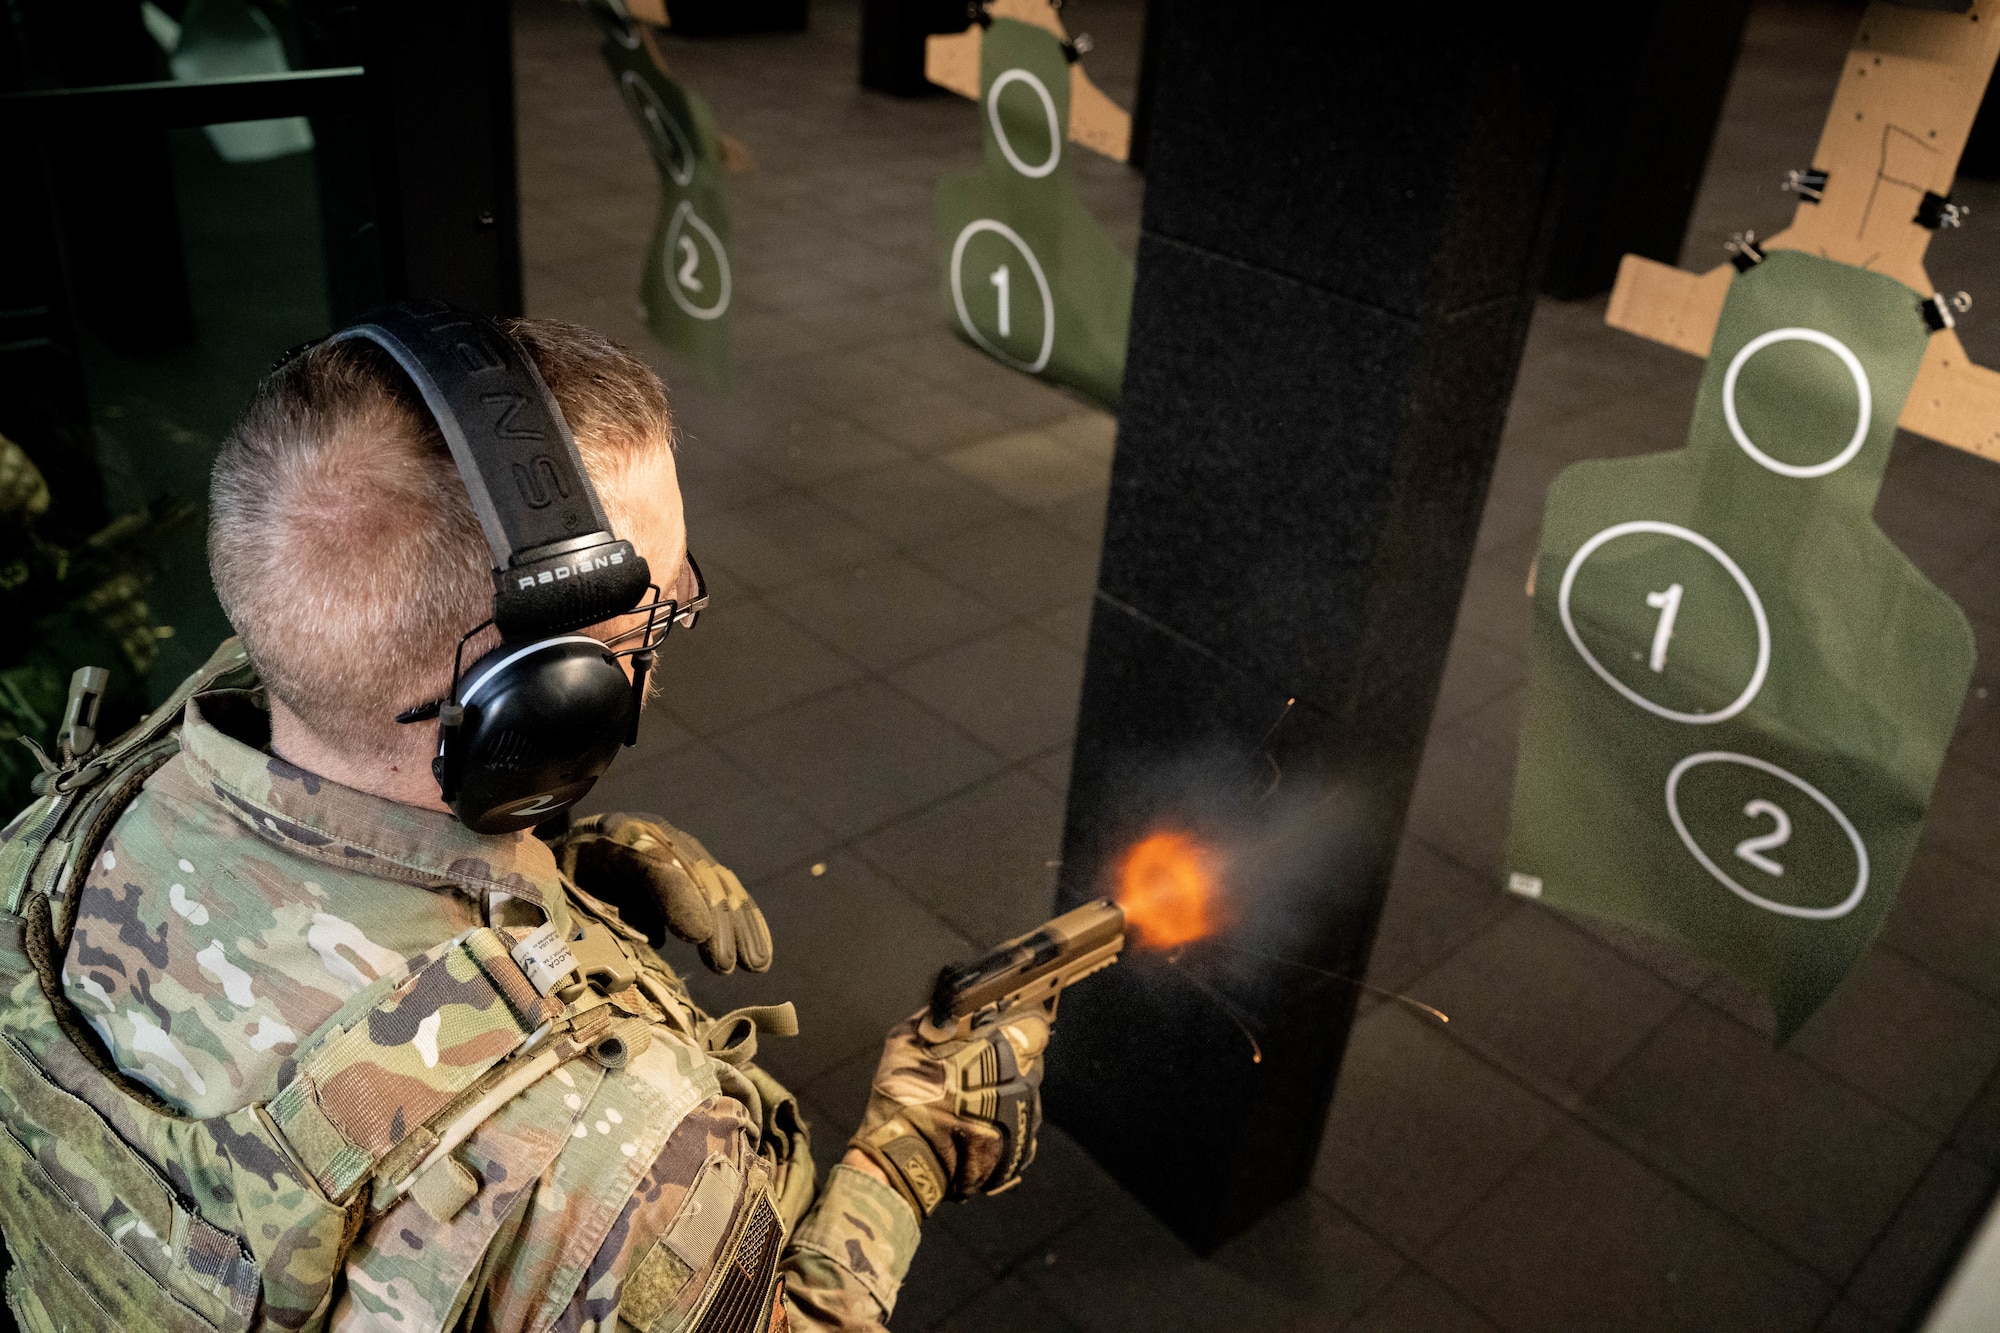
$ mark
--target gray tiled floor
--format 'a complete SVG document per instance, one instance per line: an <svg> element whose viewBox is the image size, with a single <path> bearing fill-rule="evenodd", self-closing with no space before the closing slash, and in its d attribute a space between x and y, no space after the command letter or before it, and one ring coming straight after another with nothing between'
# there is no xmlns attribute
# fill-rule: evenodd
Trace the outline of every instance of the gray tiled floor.
<svg viewBox="0 0 2000 1333"><path fill-rule="evenodd" d="M1969 610L1985 650L1922 850L1875 952L1788 1050L1773 1051L1760 1005L1674 948L1507 898L1495 884L1525 671L1527 574L1547 483L1570 461L1680 445L1701 367L1689 357L1605 329L1602 301L1543 305L1533 327L1370 977L1450 1011L1450 1026L1371 996L1357 1025L1311 1190L1212 1258L1195 1259L1054 1129L1021 1190L938 1215L894 1325L959 1333L1250 1328L1413 1333L1628 1329L1885 1330L1915 1318L2000 1173L2000 819L2000 468L1912 437L1899 440L1877 517L1915 561ZM780 964L767 978L696 979L714 1006L797 999L806 1031L763 1057L802 1093L829 1161L861 1106L881 1029L916 1005L939 961L1026 927L1049 909L1113 427L1109 418L970 352L947 333L933 277L928 198L938 174L976 155L975 111L953 97L900 103L855 88L856 5L819 0L807 35L666 45L670 59L759 163L729 180L740 296L734 393L698 388L652 345L632 310L655 200L651 166L596 58L592 29L558 0L516 0L524 226L531 310L590 322L656 359L676 394L693 539L717 598L700 631L673 641L643 744L600 789L600 805L661 809L700 834L753 885L777 932ZM1775 181L1810 155L1856 12L1830 3L1760 0L1686 248L1687 263L1706 267L1733 231L1776 232L1792 206ZM1975 224L1932 247L1940 287L2000 292L1999 188L1967 183ZM1078 0L1069 17L1098 36L1096 77L1129 104L1137 60L1138 0ZM1080 152L1084 196L1128 250L1136 233L1140 179ZM2000 366L2000 320L1962 328L1976 358Z"/></svg>

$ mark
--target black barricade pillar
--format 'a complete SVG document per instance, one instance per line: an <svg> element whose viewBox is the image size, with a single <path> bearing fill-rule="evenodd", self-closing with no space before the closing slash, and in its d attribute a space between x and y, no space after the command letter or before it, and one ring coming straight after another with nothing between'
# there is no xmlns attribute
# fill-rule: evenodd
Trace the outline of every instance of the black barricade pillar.
<svg viewBox="0 0 2000 1333"><path fill-rule="evenodd" d="M927 40L930 35L964 31L969 22L967 6L959 0L864 0L861 23L860 84L865 88L908 98L945 91L927 81L925 73Z"/></svg>
<svg viewBox="0 0 2000 1333"><path fill-rule="evenodd" d="M1178 950L1140 949L1065 997L1047 1089L1050 1114L1184 1238L1204 1249L1243 1229L1306 1183L1331 1098L1357 992L1317 971L1360 975L1387 881L1443 665L1537 282L1562 90L1573 78L1556 16L1526 21L1512 8L1156 4L1158 59L1129 359L1069 800L1060 906L1110 892L1127 848L1157 830L1191 834L1228 895L1221 933Z"/></svg>
<svg viewBox="0 0 2000 1333"><path fill-rule="evenodd" d="M391 297L435 297L497 316L523 311L509 9L480 0L431 0L417 5L395 0L366 0L360 11L370 102L371 154L375 168L374 197L382 235L382 282ZM350 255L330 255L335 303L349 305L355 288L367 286L372 275ZM351 219L356 200L328 201L327 221L334 228ZM343 134L334 150L347 158L358 147Z"/></svg>
<svg viewBox="0 0 2000 1333"><path fill-rule="evenodd" d="M1594 14L1583 39L1588 45L1575 77L1574 97L1590 110L1572 123L1563 146L1561 202L1557 209L1542 290L1563 299L1579 299L1610 291L1625 252L1676 265L1741 45L1750 0L1635 0Z"/></svg>

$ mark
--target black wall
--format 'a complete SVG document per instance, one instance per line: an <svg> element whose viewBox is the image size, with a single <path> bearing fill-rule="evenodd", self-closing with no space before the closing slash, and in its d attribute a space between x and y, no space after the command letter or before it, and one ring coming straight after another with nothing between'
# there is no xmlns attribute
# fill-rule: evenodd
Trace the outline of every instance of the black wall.
<svg viewBox="0 0 2000 1333"><path fill-rule="evenodd" d="M523 308L512 79L511 28L509 7L476 0L426 0L422 4L369 0L361 6L375 200L381 232L382 277L389 296L439 297L494 314L518 314ZM336 317L343 302L335 293Z"/></svg>
<svg viewBox="0 0 2000 1333"><path fill-rule="evenodd" d="M903 97L930 95L945 92L925 78L926 44L929 35L964 31L970 21L967 0L863 0L859 80L864 88Z"/></svg>
<svg viewBox="0 0 2000 1333"><path fill-rule="evenodd" d="M1609 291L1625 252L1676 265L1741 45L1750 0L1653 0L1603 7L1576 39L1588 46L1572 73L1577 111L1565 139L1560 171L1561 189L1543 287L1550 295L1573 300Z"/></svg>

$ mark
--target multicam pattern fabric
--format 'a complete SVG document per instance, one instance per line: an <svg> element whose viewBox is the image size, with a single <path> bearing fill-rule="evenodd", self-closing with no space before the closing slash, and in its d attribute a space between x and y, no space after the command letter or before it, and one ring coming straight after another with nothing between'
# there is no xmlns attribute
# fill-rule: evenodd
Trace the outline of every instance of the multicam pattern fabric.
<svg viewBox="0 0 2000 1333"><path fill-rule="evenodd" d="M270 1117L329 1196L344 1201L367 1174L427 1155L436 1142L428 1133L411 1139L529 1040L563 1013L563 1005L540 996L508 955L507 941L489 928L478 928L452 941L384 996L363 992L370 1005L360 1014L350 1005L346 1022L303 1059L298 1074L268 1106ZM445 1196L427 1191L435 1212Z"/></svg>
<svg viewBox="0 0 2000 1333"><path fill-rule="evenodd" d="M202 1136L151 1133L160 1118L137 1114L125 1139L198 1197L234 1193L245 1221L284 1218L289 1196L302 1229L291 1246L282 1225L249 1228L266 1284L258 1326L425 1329L681 1329L718 1283L733 1242L776 1222L757 1110L724 1090L747 1088L741 1073L710 1056L672 1001L679 981L643 943L630 944L657 985L620 993L617 1022L640 1025L621 1065L574 1058L526 1087L362 1226L341 1262L330 1308L307 1306L341 1240L326 1224L338 1219L253 1132L259 1105L320 1068L443 1087L442 1068L477 1068L503 1033L502 1011L536 1004L480 962L499 929L601 910L567 890L548 848L527 835L476 836L445 815L387 802L316 778L262 752L261 712L247 692L213 691L189 705L181 754L156 773L118 821L79 892L63 983L123 1069L202 1124L228 1161L184 1160ZM883 1328L917 1241L917 1220L894 1192L859 1172L836 1170L783 1254L776 1306L754 1326L814 1330ZM339 1128L376 1149L397 1143L410 1126L359 1122ZM298 1303L273 1302L275 1272L298 1287ZM439 1006L417 998L428 986L452 991ZM383 1104L429 1102L385 1094Z"/></svg>
<svg viewBox="0 0 2000 1333"><path fill-rule="evenodd" d="M507 840L480 838L448 818L345 790L233 740L202 716L223 702L210 695L191 704L180 757L166 765L120 818L82 889L64 975L66 994L100 1034L119 1066L190 1116L217 1116L277 1094L287 1062L347 1000L381 977L403 974L432 947L481 922L478 902L459 886L453 864L472 859L528 882ZM384 878L382 863L395 859L429 869L412 884ZM397 841L377 852L382 832L403 832ZM438 838L425 847L424 826L436 826Z"/></svg>
<svg viewBox="0 0 2000 1333"><path fill-rule="evenodd" d="M851 1327L847 1321L862 1309L850 1286L856 1279L886 1311L892 1309L895 1295L906 1273L919 1239L917 1216L895 1191L849 1166L836 1166L831 1174L819 1208L803 1222L792 1242L791 1270L805 1280L787 1284L795 1328Z"/></svg>

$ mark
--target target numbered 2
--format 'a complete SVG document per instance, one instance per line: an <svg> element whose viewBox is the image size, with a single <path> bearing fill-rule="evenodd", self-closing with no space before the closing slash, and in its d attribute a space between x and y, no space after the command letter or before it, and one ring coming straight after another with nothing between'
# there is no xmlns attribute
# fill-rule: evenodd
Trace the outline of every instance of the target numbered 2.
<svg viewBox="0 0 2000 1333"><path fill-rule="evenodd" d="M1831 798L1801 777L1763 759L1728 751L1707 751L1686 756L1671 769L1664 786L1668 817L1685 847L1706 872L1742 900L1767 912L1807 920L1833 920L1848 915L1861 903L1869 884L1870 862L1866 845L1855 825Z"/></svg>
<svg viewBox="0 0 2000 1333"><path fill-rule="evenodd" d="M1052 291L1043 267L1026 241L1009 225L993 219L977 219L961 230L952 247L948 278L957 316L969 339L1003 362L1027 373L1038 373L1048 365L1055 337L1055 310Z"/></svg>
<svg viewBox="0 0 2000 1333"><path fill-rule="evenodd" d="M1772 648L1769 622L1759 594L1736 561L1708 537L1677 524L1645 520L1613 524L1582 544L1565 568L1557 598L1558 614L1569 641L1593 672L1630 703L1668 720L1691 725L1717 724L1737 715L1757 696L1768 673Z"/></svg>
<svg viewBox="0 0 2000 1333"><path fill-rule="evenodd" d="M714 320L727 311L731 296L731 274L727 254L717 234L693 209L691 202L683 200L676 208L666 234L664 248L668 290L681 310L695 319Z"/></svg>

